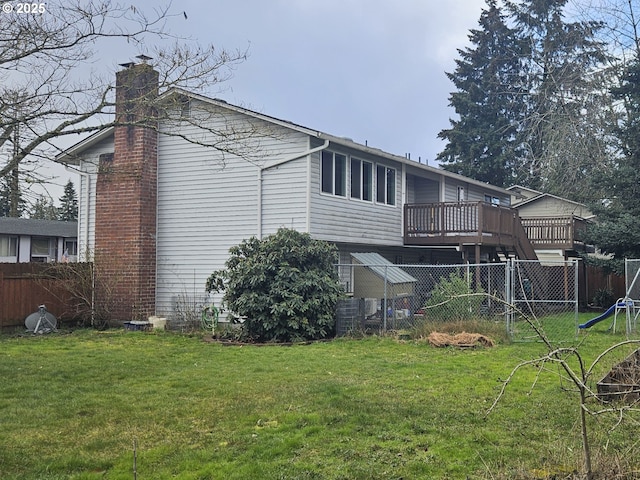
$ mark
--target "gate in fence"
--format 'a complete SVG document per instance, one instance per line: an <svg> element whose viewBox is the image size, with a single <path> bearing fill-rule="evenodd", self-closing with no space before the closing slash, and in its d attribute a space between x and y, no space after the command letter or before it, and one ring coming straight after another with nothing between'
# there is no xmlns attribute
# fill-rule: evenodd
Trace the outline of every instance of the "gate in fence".
<svg viewBox="0 0 640 480"><path fill-rule="evenodd" d="M578 318L578 261L547 262L511 260L505 263L444 265L397 265L389 263L363 264L338 264L338 273L349 298L340 302L337 311L337 335L345 335L351 332L383 332L410 328L424 322L450 322L472 320L503 322L509 334L516 341L539 340L539 334L544 334L552 341L571 341L576 337Z"/></svg>

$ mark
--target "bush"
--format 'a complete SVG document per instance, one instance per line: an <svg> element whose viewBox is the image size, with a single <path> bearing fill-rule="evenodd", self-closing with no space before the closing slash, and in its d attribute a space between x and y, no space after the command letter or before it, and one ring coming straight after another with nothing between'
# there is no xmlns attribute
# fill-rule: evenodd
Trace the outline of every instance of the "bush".
<svg viewBox="0 0 640 480"><path fill-rule="evenodd" d="M480 307L485 299L485 295L470 296L470 294L483 294L484 290L479 286L474 292L470 285L470 278L468 274L460 275L454 272L447 277L442 278L435 286L427 303L424 310L426 319L445 321L458 321L478 318L480 314Z"/></svg>
<svg viewBox="0 0 640 480"><path fill-rule="evenodd" d="M609 308L615 301L614 294L612 290L606 289L599 289L594 293L593 304L596 306L604 308Z"/></svg>
<svg viewBox="0 0 640 480"><path fill-rule="evenodd" d="M336 304L342 293L335 266L337 259L337 248L326 242L312 239L310 235L287 229L279 229L277 233L262 240L253 237L230 249L230 257L225 264L226 269L212 273L207 282L207 292L224 291L223 303L228 310L244 319L242 326L243 338L257 341L292 341L324 338L334 333Z"/></svg>

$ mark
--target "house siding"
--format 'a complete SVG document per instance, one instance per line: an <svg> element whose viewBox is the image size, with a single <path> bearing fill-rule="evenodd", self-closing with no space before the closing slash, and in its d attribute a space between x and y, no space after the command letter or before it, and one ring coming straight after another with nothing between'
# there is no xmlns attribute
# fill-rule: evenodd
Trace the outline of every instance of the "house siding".
<svg viewBox="0 0 640 480"><path fill-rule="evenodd" d="M412 204L426 204L439 202L439 185L437 181L412 175L409 175L407 182L407 203Z"/></svg>
<svg viewBox="0 0 640 480"><path fill-rule="evenodd" d="M260 168L308 150L308 137L282 128L275 135L272 125L270 134L261 139L259 147L264 154L260 162L246 160L234 155L222 154L218 151L188 142L175 136L161 136L159 141L158 178L157 267L156 312L161 315L170 315L178 302L186 300L194 305L205 300L205 281L213 271L223 268L232 246L260 233L259 190L263 190L262 214L265 234L270 233L279 226L289 226L291 217L300 213L289 210L290 194L300 195L300 168L296 160L263 172L263 184L260 188ZM227 113L208 124L211 129L223 131L229 121L235 129L244 122L241 115ZM275 185L274 178L276 172L289 172L291 184Z"/></svg>
<svg viewBox="0 0 640 480"><path fill-rule="evenodd" d="M360 159L372 162L376 165L384 165L396 169L396 186L395 205L387 205L349 198L350 185L347 180L347 197L342 197L321 193L320 164L320 154L316 153L312 156L311 167L311 194L310 215L311 219L310 232L315 238L334 242L357 243L366 243L374 245L402 245L402 168L400 164L359 154L354 156ZM375 185L374 181L373 199L376 199Z"/></svg>
<svg viewBox="0 0 640 480"><path fill-rule="evenodd" d="M291 228L303 232L308 232L307 196L308 188L308 156L303 157L275 167L263 170L262 175L262 209L261 230L262 236L273 234L280 228Z"/></svg>
<svg viewBox="0 0 640 480"><path fill-rule="evenodd" d="M489 189L484 189L479 186L447 178L445 184L445 202L454 202L458 201L458 187L463 187L465 190L465 201L472 202L478 202L485 201L485 195L498 198L502 206L510 206L510 195L501 194Z"/></svg>
<svg viewBox="0 0 640 480"><path fill-rule="evenodd" d="M96 185L98 168L100 155L113 153L114 149L113 138L110 138L95 145L83 153L84 160L80 163L80 171L87 173L89 175L81 175L79 188L81 201L78 207L78 256L80 260L91 259L95 248L95 217L96 195Z"/></svg>
<svg viewBox="0 0 640 480"><path fill-rule="evenodd" d="M519 215L524 218L540 217L561 216L573 215L584 218L589 218L592 214L586 207L575 203L565 201L551 197L544 197L539 199L518 207Z"/></svg>

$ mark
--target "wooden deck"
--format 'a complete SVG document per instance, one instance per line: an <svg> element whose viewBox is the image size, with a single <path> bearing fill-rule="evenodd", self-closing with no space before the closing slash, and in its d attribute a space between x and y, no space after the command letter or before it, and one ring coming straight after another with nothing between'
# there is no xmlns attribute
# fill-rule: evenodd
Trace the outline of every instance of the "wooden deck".
<svg viewBox="0 0 640 480"><path fill-rule="evenodd" d="M494 247L515 252L520 258L537 259L535 252L526 235L517 210L481 202L453 202L455 203L410 204L404 205L404 245L441 246L457 246L474 245Z"/></svg>
<svg viewBox="0 0 640 480"><path fill-rule="evenodd" d="M587 226L587 222L580 218L572 216L559 216L557 217L533 218L522 218L522 224L528 237L534 248L541 249L561 249L567 251L571 251L580 250L584 248L583 234Z"/></svg>

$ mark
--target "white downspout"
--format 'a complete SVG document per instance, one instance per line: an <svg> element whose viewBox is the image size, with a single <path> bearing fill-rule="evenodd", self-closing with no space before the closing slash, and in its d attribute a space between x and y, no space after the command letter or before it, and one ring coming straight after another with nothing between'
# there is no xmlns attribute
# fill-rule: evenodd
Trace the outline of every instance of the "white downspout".
<svg viewBox="0 0 640 480"><path fill-rule="evenodd" d="M325 149L329 146L329 140L325 140L322 145L277 161L267 166L260 167L258 171L258 193L257 206L258 210L257 221L257 238L262 240L262 197L263 171L267 170L304 157L308 156L307 183L307 222L308 226L307 230L309 230L311 193L310 195L311 176L310 159L312 154Z"/></svg>
<svg viewBox="0 0 640 480"><path fill-rule="evenodd" d="M405 206L408 202L407 193L407 174L406 170L407 166L403 162L401 172L402 177L401 180L401 203L400 208L401 212L400 235L404 246L404 244Z"/></svg>

